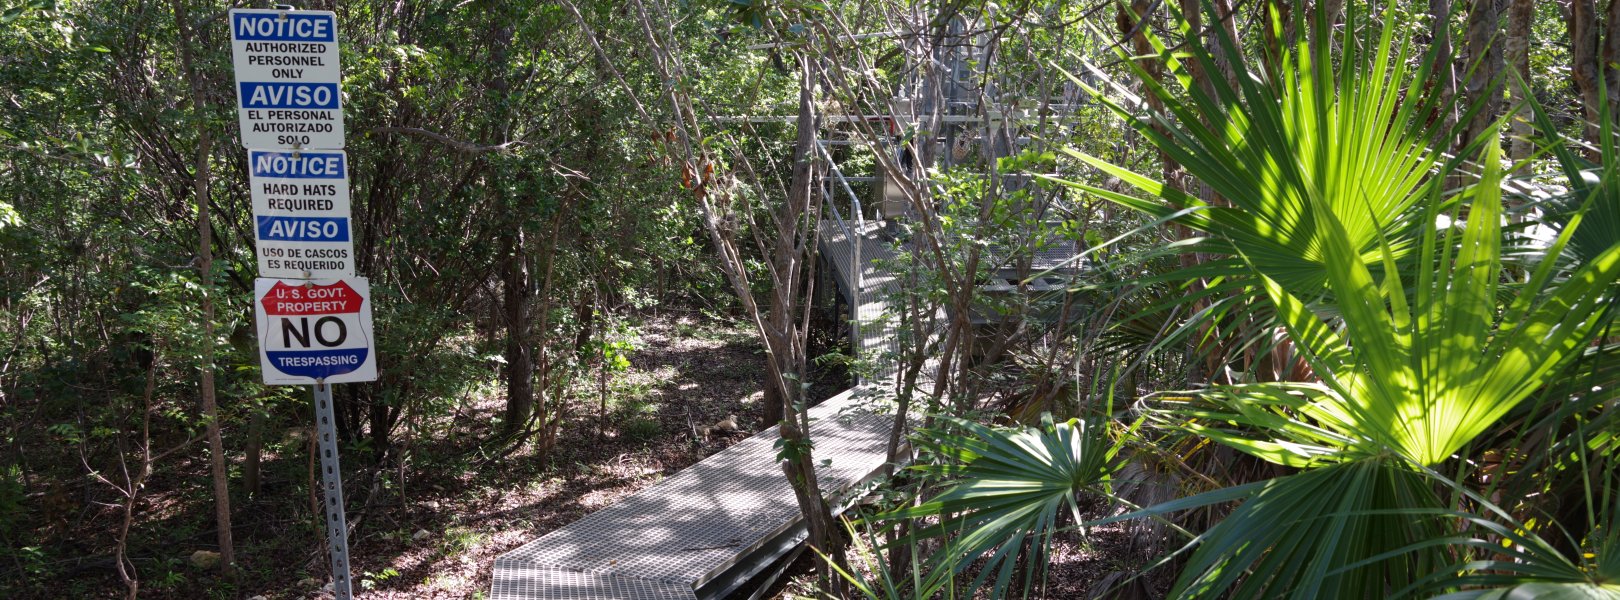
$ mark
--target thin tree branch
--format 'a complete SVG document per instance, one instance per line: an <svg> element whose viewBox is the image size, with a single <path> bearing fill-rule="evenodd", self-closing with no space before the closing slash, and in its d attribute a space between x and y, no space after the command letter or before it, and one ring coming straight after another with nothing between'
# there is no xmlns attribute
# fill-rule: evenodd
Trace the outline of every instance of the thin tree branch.
<svg viewBox="0 0 1620 600"><path fill-rule="evenodd" d="M387 126L370 129L368 133L393 133L413 135L428 138L459 152L467 154L506 153L511 152L513 147L527 144L521 140L517 140L491 145L481 145L463 141L422 128L412 127Z"/></svg>

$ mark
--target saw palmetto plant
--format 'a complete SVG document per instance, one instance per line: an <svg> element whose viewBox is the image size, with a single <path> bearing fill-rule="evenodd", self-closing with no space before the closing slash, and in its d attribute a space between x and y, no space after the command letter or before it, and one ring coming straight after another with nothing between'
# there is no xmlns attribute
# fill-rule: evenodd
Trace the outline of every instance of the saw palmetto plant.
<svg viewBox="0 0 1620 600"><path fill-rule="evenodd" d="M1038 428L999 429L960 419L948 419L946 427L925 432L916 439L942 459L911 469L955 481L924 502L876 516L885 523L919 518L918 525L897 543L914 544L921 540L943 540L946 549L933 553L912 588L918 599L946 592L971 576L970 591L989 585L997 598L1011 597L1016 589L1028 595L1040 580L1053 534L1079 523L1081 495L1104 491L1119 462L1120 437L1109 431L1107 419L1075 419L1056 423L1047 414ZM975 575L961 575L973 565L979 568Z"/></svg>
<svg viewBox="0 0 1620 600"><path fill-rule="evenodd" d="M1144 194L1146 198L1073 181L1056 181L1195 233L1166 249L1198 255L1198 261L1171 275L1182 282L1199 282L1170 304L1148 307L1159 312L1178 308L1191 315L1169 331L1161 344L1192 342L1211 373L1234 372L1227 380L1252 380L1263 365L1252 359L1270 350L1276 321L1252 272L1258 271L1311 299L1330 294L1325 267L1329 250L1313 232L1326 225L1319 214L1332 216L1348 241L1349 252L1367 264L1377 264L1386 250L1403 264L1414 259L1425 202L1455 199L1444 192L1447 176L1464 161L1430 142L1455 138L1459 127L1435 116L1458 108L1454 102L1423 91L1435 58L1419 51L1390 8L1371 18L1352 2L1342 28L1332 28L1325 18L1300 19L1300 31L1313 24L1318 45L1302 39L1273 72L1251 65L1228 39L1217 52L1204 48L1188 24L1180 22L1187 48L1172 48L1156 36L1146 35L1157 56L1119 56L1140 81L1141 96L1086 65L1106 85L1095 87L1075 78L1199 185L1203 193L1193 193L1074 149L1065 153L1084 166L1100 170ZM1137 63L1141 60L1159 61L1172 77L1162 82ZM1483 143L1477 140L1463 152L1470 156ZM1221 73L1228 66L1231 77L1195 75ZM1141 109L1157 103L1163 112Z"/></svg>
<svg viewBox="0 0 1620 600"><path fill-rule="evenodd" d="M1433 197L1445 182L1441 175L1460 163L1429 144L1455 132L1432 116L1453 106L1419 90L1433 61L1416 55L1409 36L1387 12L1377 38L1364 46L1348 33L1334 34L1322 19L1316 19L1319 37L1335 39L1321 47L1343 47L1340 56L1316 55L1303 41L1274 79L1248 66L1228 39L1222 57L1212 56L1181 23L1193 52L1172 51L1157 36L1147 35L1161 60L1175 78L1176 88L1153 77L1131 57L1121 54L1144 90L1165 106L1163 114L1138 110L1143 101L1118 82L1101 90L1074 78L1213 194L1205 198L1073 149L1066 154L1155 198L1149 200L1087 184L1061 181L1072 187L1204 234L1184 249L1236 259L1238 255L1271 278L1291 284L1326 285L1327 248L1313 231L1325 226L1318 213L1332 214L1354 254L1370 265L1379 262L1385 247L1403 256L1414 248L1421 211L1414 208ZM1245 268L1237 260L1212 261L1193 276L1241 273ZM1209 77L1207 90L1194 79L1193 68L1220 74L1219 57L1236 70L1232 78ZM1344 32L1366 24L1355 6L1350 6Z"/></svg>
<svg viewBox="0 0 1620 600"><path fill-rule="evenodd" d="M1222 385L1154 402L1150 412L1161 427L1182 429L1296 470L1295 474L1185 499L1136 513L1141 516L1240 499L1226 519L1192 539L1172 597L1378 598L1396 590L1458 590L1467 579L1436 582L1435 573L1468 574L1494 567L1457 562L1472 553L1455 541L1456 519L1445 512L1457 499L1436 476L1468 457L1471 445L1585 352L1603 318L1606 291L1620 275L1620 239L1581 235L1591 196L1568 206L1549 257L1579 246L1580 261L1547 260L1515 278L1502 265L1500 149L1494 132L1477 140L1462 154L1479 157L1484 166L1476 184L1455 195L1442 188L1459 159L1443 157L1430 140L1450 137L1430 115L1450 108L1407 85L1427 78L1427 59L1412 70L1411 45L1393 19L1385 18L1372 53L1353 42L1298 45L1275 80L1245 71L1242 60L1226 60L1238 70L1230 82L1215 77L1206 90L1192 80L1188 59L1208 73L1219 72L1215 59L1189 35L1190 52L1172 52L1153 41L1182 90L1175 91L1136 68L1144 93L1157 96L1167 114L1142 114L1120 86L1100 96L1159 149L1215 194L1201 198L1077 151L1070 154L1156 198L1150 201L1078 183L1071 186L1201 233L1186 248L1219 256L1182 276L1219 278L1199 302L1225 294L1256 293L1274 308L1271 318L1310 366L1310 380ZM1333 35L1318 18L1318 40ZM1352 8L1344 32L1359 27ZM1343 47L1340 57L1312 51Z"/></svg>
<svg viewBox="0 0 1620 600"><path fill-rule="evenodd" d="M1189 596L1224 593L1235 586L1240 594L1361 597L1391 587L1399 589L1439 569L1452 557L1447 546L1422 544L1448 534L1446 519L1427 513L1447 506L1424 471L1449 462L1533 393L1554 380L1594 337L1605 289L1620 276L1620 244L1613 245L1573 272L1562 273L1549 261L1527 283L1506 291L1507 304L1498 306L1504 273L1500 247L1499 169L1494 145L1486 156L1485 176L1470 192L1465 226L1440 233L1431 225L1420 239L1417 264L1433 265L1404 282L1391 250L1385 250L1381 277L1348 250L1349 240L1326 213L1318 234L1328 249L1327 278L1336 302L1337 322L1331 325L1295 291L1268 277L1262 280L1292 338L1321 381L1218 386L1189 403L1165 403L1158 414L1166 425L1185 428L1268 460L1306 470L1259 487L1232 515L1203 535L1176 588ZM1569 229L1555 242L1554 252L1566 245L1575 230Z"/></svg>

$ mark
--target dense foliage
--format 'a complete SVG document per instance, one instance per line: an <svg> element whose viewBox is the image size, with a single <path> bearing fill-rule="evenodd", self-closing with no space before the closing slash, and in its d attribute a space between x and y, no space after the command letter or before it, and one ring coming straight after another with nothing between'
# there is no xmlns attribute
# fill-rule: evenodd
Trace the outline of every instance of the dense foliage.
<svg viewBox="0 0 1620 600"><path fill-rule="evenodd" d="M1346 3L1323 0L1022 2L494 1L304 3L336 12L340 30L358 268L374 289L380 380L340 387L336 405L358 535L383 544L412 540L413 481L441 487L541 487L652 448L603 441L667 438L704 451L688 397L665 403L692 431L664 431L628 380L642 325L670 312L752 333L764 425L782 425L784 454L826 570L806 586L827 595L905 598L1068 595L1054 556L1112 527L1129 526L1132 543L1080 591L1100 597L1283 597L1620 598L1620 348L1611 330L1620 270L1620 70L1603 51L1620 39L1620 13L1593 0ZM254 240L244 154L239 145L224 2L15 0L0 7L0 596L244 596L322 574L306 392L261 384L253 330ZM883 376L877 397L913 437L889 451L911 465L876 492L876 507L836 529L821 504L803 410L813 374L844 369ZM828 291L813 286L817 234L886 216L895 259L876 266L903 280L884 317L901 333L897 355L852 357ZM397 580L406 550L364 564L368 585L425 594ZM223 569L204 572L175 548L226 550ZM433 572L475 543L463 540L416 562ZM1031 257L1067 252L1056 266Z"/></svg>

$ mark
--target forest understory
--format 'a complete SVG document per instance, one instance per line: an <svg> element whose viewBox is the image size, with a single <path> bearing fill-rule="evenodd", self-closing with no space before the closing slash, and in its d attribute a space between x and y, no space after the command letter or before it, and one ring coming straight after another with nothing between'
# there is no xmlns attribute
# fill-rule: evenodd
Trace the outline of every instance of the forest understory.
<svg viewBox="0 0 1620 600"><path fill-rule="evenodd" d="M775 600L1310 598L1314 600L1620 599L1620 0L1082 0L305 1L292 9L214 0L0 0L0 598L267 600L339 596L346 569L360 598L479 598L540 584L586 593L663 576L623 572L562 583L491 566L498 556L604 508L764 429L775 428L774 465L729 463L712 479L785 485L777 496L692 497L690 526L633 524L695 586L725 583L694 550L723 553L744 543L693 544L663 531L713 533L711 521L792 499L810 547L768 591ZM333 442L340 446L351 565L328 555L321 478ZM812 429L809 406L853 386L881 412ZM868 480L874 493L846 514L839 493ZM870 461L826 465L859 442ZM328 405L309 386L339 383Z"/></svg>
<svg viewBox="0 0 1620 600"><path fill-rule="evenodd" d="M629 367L609 378L606 419L599 411L601 398L584 392L574 399L556 447L546 462L538 463L531 446L497 459L467 451L465 441L491 437L504 402L495 387L463 398L440 422L415 424L444 433L437 439L410 445L408 479L354 466L365 464L367 453L351 444L343 455L350 506L352 568L358 597L370 599L478 598L489 589L492 563L497 556L619 500L760 430L759 344L747 331L700 313L647 314L630 337ZM210 519L206 461L199 458L165 468L138 503L138 523L130 535L130 557L146 580L142 598L330 598L325 541L311 512L308 414L280 414L286 434L266 445L260 494L236 506L241 515L253 515L236 528L241 575L234 584L193 563L192 553L217 551ZM78 511L75 497L99 494L74 462L58 462L35 473L72 484L50 489L41 505L62 508L30 516L50 551L28 567L33 576L0 584L6 598L117 598L123 595L110 556L120 509L103 501ZM815 375L814 394L824 398L844 389L841 374L829 369ZM694 436L694 431L732 416L741 430ZM39 429L40 438L21 443L50 445L49 432ZM231 456L232 473L240 473L242 456ZM368 491L361 483L382 480Z"/></svg>
<svg viewBox="0 0 1620 600"><path fill-rule="evenodd" d="M438 421L413 424L441 434L423 444L407 437L409 469L354 468L368 459L362 447L351 443L343 456L350 503L351 557L357 597L370 600L481 598L489 588L493 561L500 555L630 495L761 430L759 345L750 332L709 313L680 311L643 315L628 331L628 366L609 377L605 415L600 398L582 390L573 401L555 449L542 464L530 444L499 459L468 451L466 441L492 437L503 405L492 369L487 394L468 394ZM312 512L310 488L314 475L306 414L275 415L282 435L264 447L260 493L236 506L246 516L235 529L241 571L237 581L223 580L197 552L217 552L208 512L207 461L200 457L170 466L147 484L157 492L140 497L128 552L146 582L142 598L254 598L280 600L331 598L324 537ZM111 558L111 535L122 515L117 505L102 501L78 511L72 497L101 494L73 462L58 462L35 473L52 480L80 482L51 488L39 505L59 508L27 516L51 551L30 565L12 565L30 576L0 584L6 598L122 598ZM1059 535L1051 545L1049 581L1034 598L1080 598L1113 573L1130 572L1130 536L1123 525L1092 529L1084 541L1072 530ZM804 553L776 580L765 598L782 600L818 594L814 556ZM813 372L812 397L826 398L847 388L847 373L831 365ZM1108 505L1100 500L1087 505L1087 518L1107 517ZM739 431L723 433L711 425L735 415ZM23 445L54 443L42 428L39 439L21 440ZM230 460L232 474L241 474L242 455ZM757 590L747 586L732 596L743 599Z"/></svg>

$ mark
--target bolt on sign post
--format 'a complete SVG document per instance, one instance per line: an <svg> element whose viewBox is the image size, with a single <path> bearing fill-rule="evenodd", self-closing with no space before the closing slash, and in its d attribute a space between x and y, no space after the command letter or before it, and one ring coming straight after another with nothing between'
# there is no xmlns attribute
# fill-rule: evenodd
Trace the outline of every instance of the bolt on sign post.
<svg viewBox="0 0 1620 600"><path fill-rule="evenodd" d="M355 276L347 156L344 152L344 129L339 48L335 13L328 11L304 11L282 4L273 9L232 9L229 18L242 145L247 150L259 273L254 294L262 376L268 385L312 385L335 597L341 600L352 599L346 524L332 400L332 383L376 381L377 371L368 280Z"/></svg>

